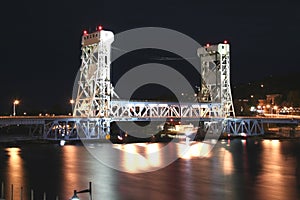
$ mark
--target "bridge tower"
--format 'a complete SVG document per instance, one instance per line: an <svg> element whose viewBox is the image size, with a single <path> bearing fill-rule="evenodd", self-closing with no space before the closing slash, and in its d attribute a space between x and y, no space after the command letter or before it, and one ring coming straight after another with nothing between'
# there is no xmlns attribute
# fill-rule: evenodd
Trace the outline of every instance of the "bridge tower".
<svg viewBox="0 0 300 200"><path fill-rule="evenodd" d="M230 45L225 40L224 42L216 45L210 45L208 44L204 47L199 48L197 51L198 56L200 57L201 79L201 88L198 97L200 102L205 102L220 103L220 107L218 113L219 117L223 117L225 118L230 116L235 117L234 107L233 104L230 83Z"/></svg>
<svg viewBox="0 0 300 200"><path fill-rule="evenodd" d="M110 119L110 105L111 99L112 87L110 79L111 45L114 40L114 34L110 31L104 31L100 25L95 32L91 33L84 31L82 38L82 53L81 60L80 75L78 83L78 88L73 111L73 116L84 118L95 118L99 122L98 126L102 129L109 129Z"/></svg>

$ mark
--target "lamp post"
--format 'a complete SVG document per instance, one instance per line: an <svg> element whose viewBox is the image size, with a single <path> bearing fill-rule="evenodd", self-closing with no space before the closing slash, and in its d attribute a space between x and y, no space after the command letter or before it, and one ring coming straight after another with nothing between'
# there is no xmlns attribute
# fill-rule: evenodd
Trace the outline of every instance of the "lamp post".
<svg viewBox="0 0 300 200"><path fill-rule="evenodd" d="M14 100L13 105L13 116L16 116L16 105L19 105L20 101L18 100Z"/></svg>
<svg viewBox="0 0 300 200"><path fill-rule="evenodd" d="M91 182L89 182L89 189L82 190L80 191L74 190L74 194L72 198L69 200L80 200L78 196L77 195L77 194L82 193L89 193L90 199L91 200L92 200L92 193Z"/></svg>
<svg viewBox="0 0 300 200"><path fill-rule="evenodd" d="M75 102L75 100L74 99L70 99L69 103L71 104L71 116L73 111L73 106Z"/></svg>

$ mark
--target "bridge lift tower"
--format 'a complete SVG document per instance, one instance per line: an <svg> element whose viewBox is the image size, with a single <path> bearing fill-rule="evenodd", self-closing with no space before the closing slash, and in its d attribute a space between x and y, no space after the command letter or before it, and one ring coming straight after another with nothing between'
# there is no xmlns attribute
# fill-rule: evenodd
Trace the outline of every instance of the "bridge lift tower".
<svg viewBox="0 0 300 200"><path fill-rule="evenodd" d="M234 107L233 104L230 83L230 47L226 40L225 42L215 45L210 45L208 44L204 47L199 48L197 51L198 56L200 57L201 79L201 88L199 92L198 97L199 102L207 102L218 103L220 104L220 108L218 116L224 118L231 117L235 117Z"/></svg>
<svg viewBox="0 0 300 200"><path fill-rule="evenodd" d="M73 116L79 117L87 119L86 123L81 123L81 125L85 125L88 132L98 132L94 135L98 135L99 132L109 132L110 122L110 104L112 91L112 87L110 79L111 51L111 44L114 40L114 34L110 31L102 30L102 26L99 26L96 32L90 33L84 32L82 38L82 54L81 59L82 61L80 69L80 75L78 84L78 88L73 111ZM92 123L88 120L94 121Z"/></svg>

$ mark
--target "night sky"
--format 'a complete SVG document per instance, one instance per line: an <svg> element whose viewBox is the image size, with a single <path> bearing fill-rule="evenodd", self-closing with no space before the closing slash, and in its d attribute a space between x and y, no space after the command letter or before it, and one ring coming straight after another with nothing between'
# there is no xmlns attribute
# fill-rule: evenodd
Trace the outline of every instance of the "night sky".
<svg viewBox="0 0 300 200"><path fill-rule="evenodd" d="M102 25L106 29L118 33L132 28L153 26L174 29L191 37L201 44L221 42L226 39L231 43L231 79L233 85L258 80L273 75L300 72L299 60L300 32L300 1L276 1L272 3L235 1L162 1L126 1L122 0L100 1L79 1L53 0L45 1L29 0L25 1L17 0L2 2L0 15L1 19L1 80L0 115L11 113L13 98L21 99L20 112L25 111L29 114L33 112L50 112L59 108L65 111L70 110L69 101L72 95L72 90L75 76L80 66L80 46L82 31L85 29L93 31L97 25ZM113 64L113 80L120 76L123 70L117 70L129 64L124 62L124 66Z"/></svg>

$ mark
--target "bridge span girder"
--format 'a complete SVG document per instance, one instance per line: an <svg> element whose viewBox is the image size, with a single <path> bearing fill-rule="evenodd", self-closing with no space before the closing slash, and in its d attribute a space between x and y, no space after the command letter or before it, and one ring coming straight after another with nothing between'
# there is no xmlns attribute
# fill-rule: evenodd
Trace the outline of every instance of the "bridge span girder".
<svg viewBox="0 0 300 200"><path fill-rule="evenodd" d="M112 121L120 121L124 120L129 121L136 121L136 119L155 119L178 118L186 118L195 119L215 117L220 117L220 104L215 103L189 103L155 102L127 101L115 100L111 102L110 116Z"/></svg>
<svg viewBox="0 0 300 200"><path fill-rule="evenodd" d="M44 139L57 140L62 139L66 140L87 139L104 139L109 132L110 131L110 127L108 123L113 122L109 119L97 118L73 118L67 119L59 119L51 121L45 122L44 131ZM224 133L233 135L234 136L244 135L246 136L261 135L265 134L263 125L264 121L260 119L244 118L230 118L224 119L215 117L191 118L189 115L180 119L186 120L191 122L194 121L204 122L205 127L206 130L210 130L209 134L216 134L220 135ZM156 118L138 117L125 117L123 118L114 118L118 121L158 121L165 122L167 117ZM285 123L289 121L285 120L280 123ZM177 119L177 116L172 118ZM299 123L294 121L293 123ZM213 131L219 131L217 133Z"/></svg>

